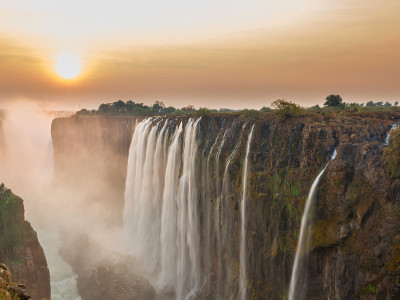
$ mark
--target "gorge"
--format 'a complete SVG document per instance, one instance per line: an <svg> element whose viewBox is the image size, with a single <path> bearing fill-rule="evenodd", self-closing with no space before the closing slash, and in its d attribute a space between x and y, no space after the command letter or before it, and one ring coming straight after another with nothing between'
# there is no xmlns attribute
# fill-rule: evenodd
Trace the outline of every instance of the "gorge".
<svg viewBox="0 0 400 300"><path fill-rule="evenodd" d="M201 116L161 116L148 118L129 116L72 116L53 120L51 130L54 153L54 178L48 191L55 203L46 202L37 209L49 210L51 224L59 229L61 255L77 276L77 287L83 299L95 299L102 287L97 284L109 282L124 288L116 291L110 286L102 294L105 299L130 299L123 289L136 293L137 299L285 299L393 299L399 298L400 258L400 179L389 175L383 152L392 145L385 143L389 130L400 121L399 113L370 113L312 114L283 119L271 114L252 121L240 114L216 114ZM300 243L307 244L306 257L298 263L300 284L290 295L291 278L300 248ZM309 241L302 240L303 213L307 216ZM335 151L336 157L330 160Z"/></svg>
<svg viewBox="0 0 400 300"><path fill-rule="evenodd" d="M77 172L85 162L85 172L107 177L101 170L112 170L114 179L119 178L118 186L126 184L125 196L120 194L112 202L98 195L117 190L113 184L98 185L96 201L114 212L105 219L111 224L124 228L125 253L137 258L136 271L150 281L158 293L181 299L190 298L194 295L201 298L239 298L246 289L246 299L278 299L287 295L304 205L313 181L326 164L335 147L338 155L327 167L315 192L315 208L306 276L303 280L307 283L305 298L329 296L335 299L373 297L395 297L397 272L392 272L398 236L398 218L396 214L399 196L398 179L390 178L383 161L382 153L387 133L399 117L395 114L366 113L336 116L315 115L281 120L274 117L256 121L254 126L238 115L218 115L199 118L179 117L157 117L145 120L135 117L82 116L55 120L53 124L53 142L55 146L55 161L69 161L70 173L90 176ZM247 144L252 128L254 128L248 155L247 195L243 203L244 175ZM120 155L118 178L114 161L106 156L110 152ZM246 204L246 218L245 235L242 231L242 203ZM98 149L91 155L104 157L88 163L89 149ZM65 135L68 129L77 127L81 129ZM240 281L247 277L246 286L241 288ZM241 247L245 248L245 256L241 259ZM108 128L120 128L112 134ZM115 215L114 207L121 207ZM115 142L109 143L111 134ZM97 123L102 129L94 129ZM124 168L128 164L126 178Z"/></svg>

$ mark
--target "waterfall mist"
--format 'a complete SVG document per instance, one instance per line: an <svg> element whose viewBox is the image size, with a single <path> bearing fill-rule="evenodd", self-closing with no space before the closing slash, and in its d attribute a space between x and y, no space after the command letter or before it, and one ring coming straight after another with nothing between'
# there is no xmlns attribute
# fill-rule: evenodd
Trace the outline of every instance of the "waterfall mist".
<svg viewBox="0 0 400 300"><path fill-rule="evenodd" d="M153 285L161 299L191 299L197 295L213 295L222 298L234 298L245 294L237 282L245 280L245 208L249 153L254 127L244 126L242 122L221 120L212 139L201 127L202 118L165 118L159 117L143 119L127 118L109 119L101 117L88 120L81 116L53 121L54 116L24 102L20 107L11 107L3 117L1 147L0 180L24 199L27 219L31 222L45 251L50 271L53 299L80 299L77 289L76 274L90 274L92 268L106 261L120 261L136 274L145 278ZM243 161L243 173L237 171ZM235 187L235 182L240 182L238 191ZM240 221L237 212L242 212Z"/></svg>
<svg viewBox="0 0 400 300"><path fill-rule="evenodd" d="M93 191L100 186L107 186L107 182L100 176L92 176L89 180L87 176L80 186L66 181L62 175L57 178L53 161L53 148L51 132L52 120L56 117L68 115L68 113L47 112L40 109L30 101L20 101L6 107L2 112L0 131L0 180L16 194L24 198L25 216L35 229L46 256L50 272L52 299L61 300L80 299L77 289L76 272L70 265L76 259L81 259L81 255L74 256L76 249L81 249L77 252L85 253L82 249L82 237L87 237L88 243L92 245L102 245L95 255L91 253L86 265L90 266L90 260L97 261L113 251L124 251L125 247L121 227L116 224L111 226L106 220L120 218L113 211L98 203L87 201L94 198ZM99 160L99 169L105 166L100 166L103 162ZM76 174L69 174L69 177L76 177ZM84 171L85 166L82 166L82 175Z"/></svg>
<svg viewBox="0 0 400 300"><path fill-rule="evenodd" d="M80 299L77 290L75 276L71 268L59 254L60 238L60 229L58 221L63 219L62 215L64 211L63 206L54 196L52 189L54 167L53 162L53 150L50 130L53 117L50 113L43 112L30 102L23 101L8 107L4 112L2 120L2 139L0 173L0 181L13 191L24 199L25 215L38 234L38 238L42 246L46 256L50 272L52 295L52 299L56 300L67 299Z"/></svg>

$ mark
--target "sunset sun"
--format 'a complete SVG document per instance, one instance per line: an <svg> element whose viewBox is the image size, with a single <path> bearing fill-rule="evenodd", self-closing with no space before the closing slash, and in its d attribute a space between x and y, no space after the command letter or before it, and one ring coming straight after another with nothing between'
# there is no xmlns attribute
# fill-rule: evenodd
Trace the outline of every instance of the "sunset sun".
<svg viewBox="0 0 400 300"><path fill-rule="evenodd" d="M78 56L74 54L67 54L65 53L60 55L56 58L55 69L58 75L63 78L68 80L73 79L79 75L82 69L81 62Z"/></svg>

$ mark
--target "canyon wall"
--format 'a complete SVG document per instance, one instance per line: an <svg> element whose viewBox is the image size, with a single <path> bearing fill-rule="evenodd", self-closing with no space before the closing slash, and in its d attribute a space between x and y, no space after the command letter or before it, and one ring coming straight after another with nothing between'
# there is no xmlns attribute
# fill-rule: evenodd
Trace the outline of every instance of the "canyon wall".
<svg viewBox="0 0 400 300"><path fill-rule="evenodd" d="M30 294L33 300L50 299L50 277L45 256L42 248L38 241L36 232L32 228L29 222L24 219L24 208L22 199L15 195L1 183L0 188L0 261L8 265L15 281L24 283L26 287L26 291Z"/></svg>
<svg viewBox="0 0 400 300"><path fill-rule="evenodd" d="M399 285L400 203L400 180L390 177L382 157L386 136L392 125L400 120L400 114L378 113L347 114L317 114L281 119L271 114L257 121L250 121L239 115L216 115L204 116L195 127L197 148L193 163L196 195L192 201L196 214L200 251L196 252L199 260L198 284L194 284L196 297L200 299L220 298L235 299L244 293L239 283L245 270L245 299L286 299L298 239L300 224L305 202L313 180L324 167L335 149L338 155L328 166L318 187L313 212L313 227L307 260L303 264L301 284L303 288L296 299L395 299L400 297ZM129 117L97 117L56 118L52 127L56 176L67 182L75 182L94 177L101 177L106 186L96 184L91 187L83 186L91 196L89 201L99 201L111 210L112 220L116 221L117 215L122 216L129 147L139 147L143 151L150 148L146 145L130 145L136 120ZM164 134L168 150L180 125L184 128L194 122L185 117L159 118L149 123L149 131L143 131L145 143L150 139L150 127L159 126L154 133L156 137ZM247 142L249 143L247 192L243 195L244 162ZM178 149L184 156L185 136L182 130ZM164 292L177 295L176 286L165 287ZM179 177L185 172L184 164L176 170ZM240 247L244 245L244 259L240 257ZM246 215L241 216L243 198ZM166 123L168 133L160 133ZM253 123L254 128L253 137L249 139ZM245 221L245 233L240 229ZM189 247L189 241L182 248Z"/></svg>

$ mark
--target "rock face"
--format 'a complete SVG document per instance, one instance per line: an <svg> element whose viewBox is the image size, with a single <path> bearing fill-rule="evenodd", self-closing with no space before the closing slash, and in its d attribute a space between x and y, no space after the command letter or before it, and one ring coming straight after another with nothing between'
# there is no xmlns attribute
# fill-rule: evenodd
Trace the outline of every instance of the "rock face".
<svg viewBox="0 0 400 300"><path fill-rule="evenodd" d="M313 216L314 223L307 267L302 273L305 280L305 299L398 299L400 295L400 209L399 180L390 177L382 157L385 137L392 124L400 120L400 114L369 113L329 115L318 114L279 120L273 114L255 122L254 136L250 146L248 193L246 200L246 231L245 256L247 268L247 299L281 299L286 297L290 279L304 205L313 180L326 164L335 148L338 154L326 169L317 191ZM202 253L201 262L203 278L207 278L198 299L227 298L237 298L239 292L240 206L245 145L251 126L245 126L246 120L237 115L213 115L202 118L197 135L198 149L197 165L199 194L197 206L200 220ZM56 120L53 126L53 141L55 149L56 168L61 162L76 161L83 165L87 159L71 149L73 141L85 149L91 149L88 141L95 141L100 161L108 161L107 150L121 157L117 169L108 162L100 172L118 173L107 187L115 190L124 186L128 148L133 130L125 131L127 118L112 118L86 117ZM111 269L101 268L90 276L94 282L116 272ZM225 178L224 170L231 153L232 159ZM170 124L186 120L173 117ZM99 133L92 123L104 126ZM122 196L113 202L123 200Z"/></svg>
<svg viewBox="0 0 400 300"><path fill-rule="evenodd" d="M25 286L22 284L13 282L11 273L8 268L5 264L0 263L0 298L6 300L26 300L31 299L30 295L26 293Z"/></svg>
<svg viewBox="0 0 400 300"><path fill-rule="evenodd" d="M80 295L86 300L98 300L96 299L112 300L116 299L123 300L153 300L155 297L155 291L151 284L145 279L131 272L129 272L127 266L121 263L114 262L112 263L105 263L99 265L91 271L89 278L83 279L81 278L78 282L80 286Z"/></svg>
<svg viewBox="0 0 400 300"><path fill-rule="evenodd" d="M40 300L44 298L50 298L50 277L45 256L43 250L38 241L36 233L32 228L29 222L24 220L24 209L22 199L13 194L1 184L0 187L0 260L8 265L16 281L23 282L26 286L27 292L31 295L33 300Z"/></svg>

